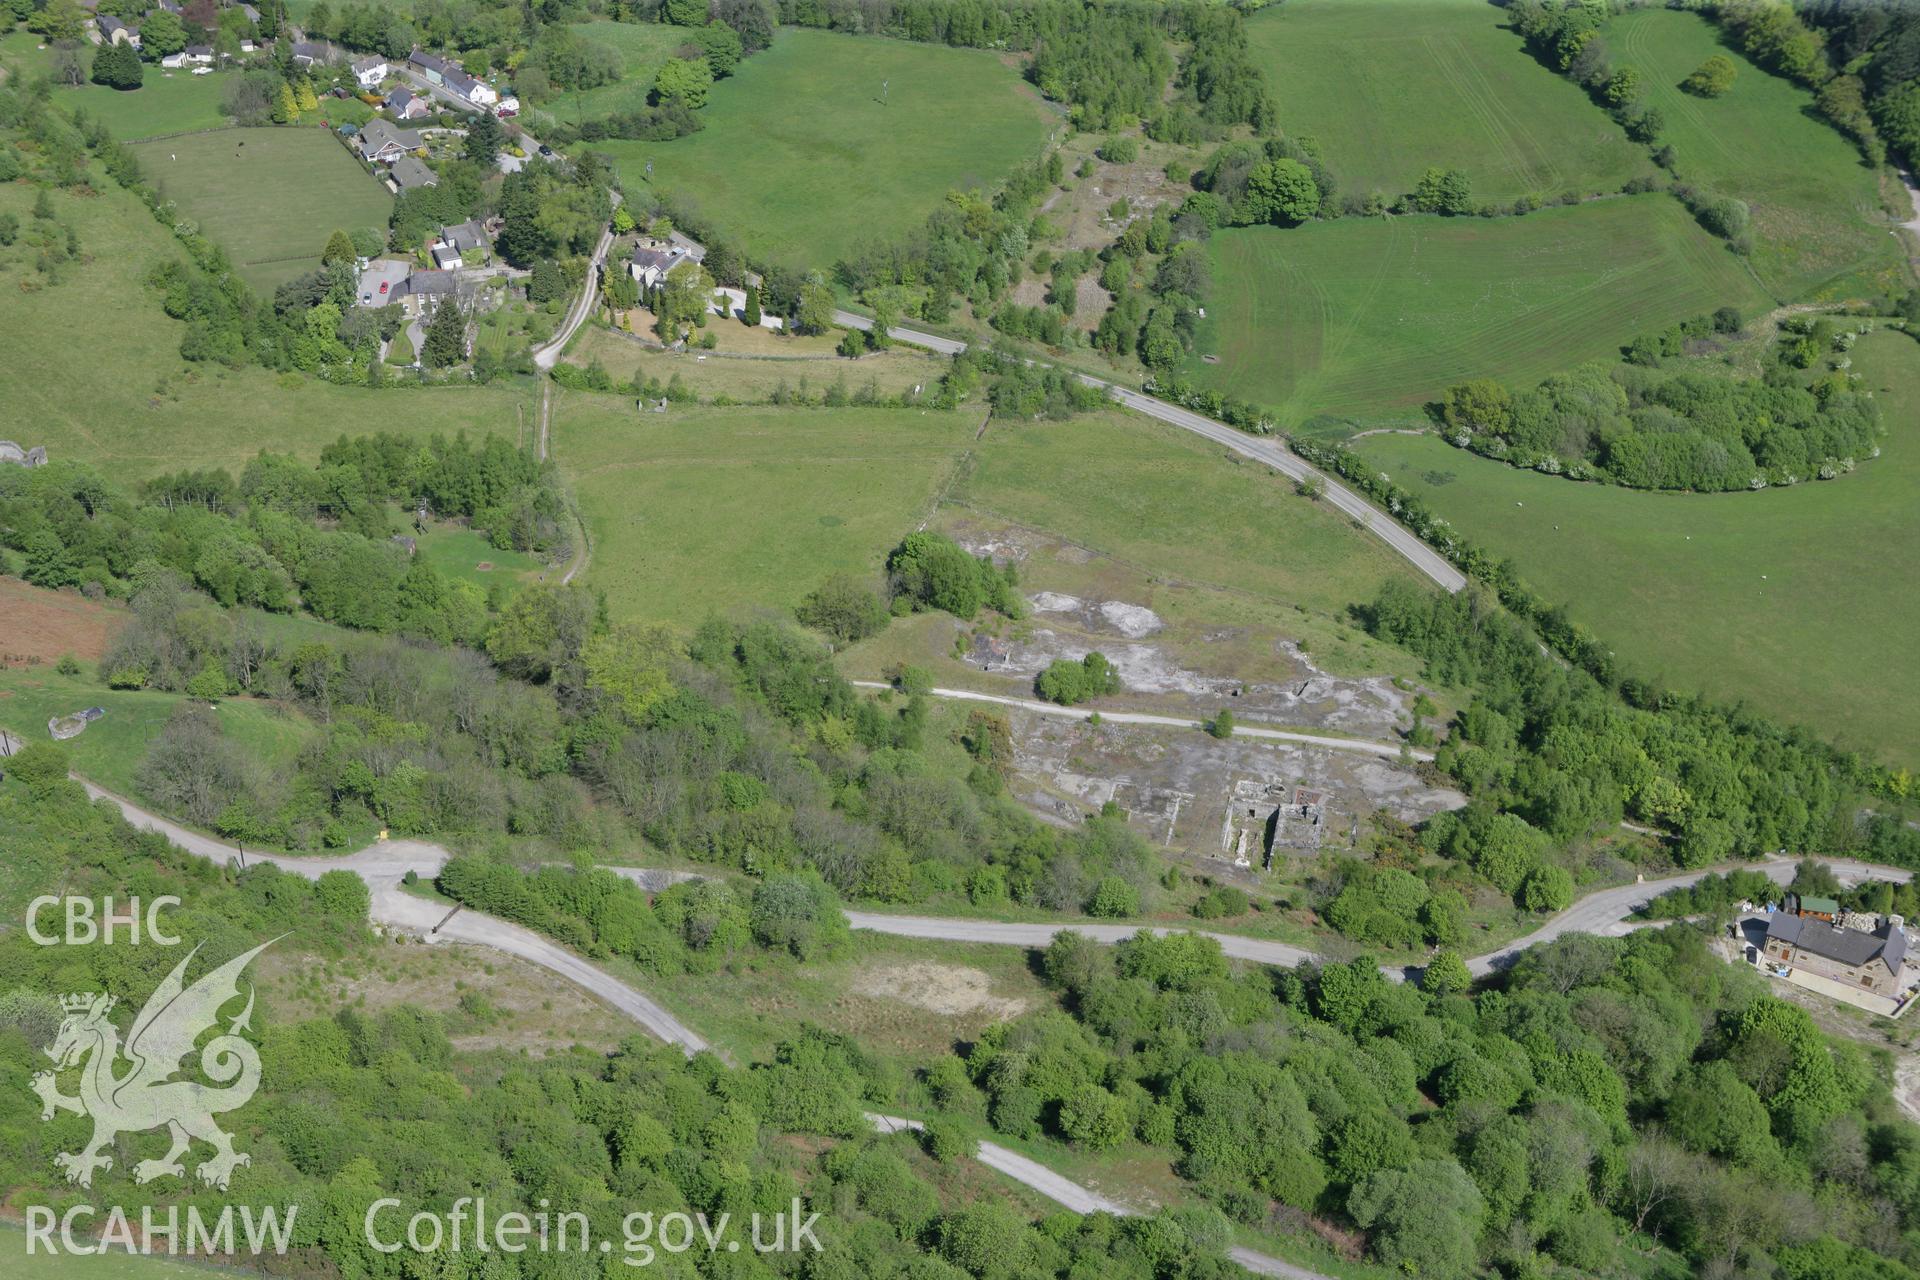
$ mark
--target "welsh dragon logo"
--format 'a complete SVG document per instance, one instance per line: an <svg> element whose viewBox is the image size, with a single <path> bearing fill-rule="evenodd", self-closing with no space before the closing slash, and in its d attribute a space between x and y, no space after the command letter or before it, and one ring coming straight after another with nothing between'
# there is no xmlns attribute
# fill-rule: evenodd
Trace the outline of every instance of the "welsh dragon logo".
<svg viewBox="0 0 1920 1280"><path fill-rule="evenodd" d="M58 1153L54 1160L71 1183L88 1188L96 1170L111 1169L113 1160L103 1151L119 1134L167 1127L172 1144L164 1157L139 1161L132 1173L142 1185L163 1176L185 1177L182 1160L195 1138L214 1147L214 1155L194 1170L201 1182L224 1191L236 1167L250 1164L250 1157L233 1149L233 1138L215 1123L212 1116L246 1105L259 1087L261 1071L257 1049L238 1033L248 1029L255 1001L250 987L245 1008L199 1051L200 1068L213 1085L175 1078L200 1035L217 1025L221 1008L239 996L239 975L271 942L240 955L186 987L183 976L198 946L159 985L135 1019L124 1044L109 1017L115 997L88 993L61 997L65 1016L55 1041L44 1050L56 1068L35 1074L32 1087L43 1103L42 1121L50 1120L61 1110L93 1118L93 1137L79 1153ZM56 1074L82 1065L77 1098L59 1094ZM123 1058L132 1068L119 1074Z"/></svg>

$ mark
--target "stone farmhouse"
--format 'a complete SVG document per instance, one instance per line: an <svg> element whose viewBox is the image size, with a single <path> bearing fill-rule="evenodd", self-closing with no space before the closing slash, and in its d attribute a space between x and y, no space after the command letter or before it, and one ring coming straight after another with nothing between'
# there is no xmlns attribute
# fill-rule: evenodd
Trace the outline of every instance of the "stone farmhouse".
<svg viewBox="0 0 1920 1280"><path fill-rule="evenodd" d="M1785 910L1774 913L1768 924L1765 953L1772 962L1895 999L1901 991L1907 941L1902 917L1890 914L1872 930L1845 927L1814 915Z"/></svg>

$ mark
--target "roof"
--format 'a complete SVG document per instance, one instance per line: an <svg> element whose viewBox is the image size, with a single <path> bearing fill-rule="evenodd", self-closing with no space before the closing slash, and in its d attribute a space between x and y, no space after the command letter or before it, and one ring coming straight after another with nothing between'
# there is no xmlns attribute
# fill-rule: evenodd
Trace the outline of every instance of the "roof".
<svg viewBox="0 0 1920 1280"><path fill-rule="evenodd" d="M1831 915L1838 914L1840 907L1838 901L1829 897L1811 896L1802 896L1799 900L1799 909L1804 912L1817 912Z"/></svg>
<svg viewBox="0 0 1920 1280"><path fill-rule="evenodd" d="M385 57L368 56L353 60L351 66L355 72L370 71L376 68L383 68L389 65L388 61Z"/></svg>
<svg viewBox="0 0 1920 1280"><path fill-rule="evenodd" d="M632 256L634 266L641 269L669 270L683 259L684 255L676 251L636 247Z"/></svg>
<svg viewBox="0 0 1920 1280"><path fill-rule="evenodd" d="M405 287L407 293L413 295L442 296L454 293L457 288L457 280L451 271L439 270L434 271L420 270L411 274Z"/></svg>
<svg viewBox="0 0 1920 1280"><path fill-rule="evenodd" d="M397 111L402 111L413 101L415 96L407 89L396 89L386 95L385 104L388 108Z"/></svg>
<svg viewBox="0 0 1920 1280"><path fill-rule="evenodd" d="M184 51L188 57L210 58L213 54L213 47L206 45L188 45Z"/></svg>
<svg viewBox="0 0 1920 1280"><path fill-rule="evenodd" d="M127 24L118 18L110 15L100 15L97 19L97 25L102 34L109 36L117 31L130 30Z"/></svg>
<svg viewBox="0 0 1920 1280"><path fill-rule="evenodd" d="M1885 923L1874 933L1843 929L1818 919L1781 912L1770 918L1767 940L1781 942L1851 968L1858 968L1880 959L1897 975L1904 961L1907 939L1903 929Z"/></svg>
<svg viewBox="0 0 1920 1280"><path fill-rule="evenodd" d="M299 41L292 44L292 53L297 57L303 57L315 60L324 60L327 56L327 50L325 46L317 42Z"/></svg>
<svg viewBox="0 0 1920 1280"><path fill-rule="evenodd" d="M457 69L454 63L442 57L416 49L409 56L409 62L417 66L444 74Z"/></svg>
<svg viewBox="0 0 1920 1280"><path fill-rule="evenodd" d="M391 167L390 173L397 185L403 189L411 189L437 185L437 175L426 165L416 157L405 155L396 160Z"/></svg>
<svg viewBox="0 0 1920 1280"><path fill-rule="evenodd" d="M439 230L441 240L463 251L470 251L484 247L487 243L487 237L484 229L477 220L470 220L462 223L443 227Z"/></svg>
<svg viewBox="0 0 1920 1280"><path fill-rule="evenodd" d="M422 146L423 140L417 131L401 128L383 119L375 118L370 120L362 127L357 144L363 155L373 155L391 144L409 152Z"/></svg>

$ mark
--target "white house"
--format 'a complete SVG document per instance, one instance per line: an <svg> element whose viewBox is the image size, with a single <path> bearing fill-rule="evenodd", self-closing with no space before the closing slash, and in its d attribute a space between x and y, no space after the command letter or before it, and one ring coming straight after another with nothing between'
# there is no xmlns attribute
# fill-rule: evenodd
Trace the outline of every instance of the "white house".
<svg viewBox="0 0 1920 1280"><path fill-rule="evenodd" d="M483 107L497 106L500 100L500 94L485 80L474 78L471 82L465 95L471 103Z"/></svg>
<svg viewBox="0 0 1920 1280"><path fill-rule="evenodd" d="M477 265L483 264L488 255L489 240L484 227L475 219L463 223L442 227L430 251L435 265L442 270L457 270L471 260Z"/></svg>
<svg viewBox="0 0 1920 1280"><path fill-rule="evenodd" d="M375 57L363 57L353 61L352 70L355 78L361 89L375 89L387 78L391 70L390 65L386 59Z"/></svg>

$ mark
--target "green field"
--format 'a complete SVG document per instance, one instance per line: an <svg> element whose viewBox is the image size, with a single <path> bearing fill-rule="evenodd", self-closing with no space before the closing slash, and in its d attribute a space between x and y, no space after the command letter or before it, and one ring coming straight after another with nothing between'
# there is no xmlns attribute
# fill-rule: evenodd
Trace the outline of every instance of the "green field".
<svg viewBox="0 0 1920 1280"><path fill-rule="evenodd" d="M1470 177L1475 198L1507 203L1518 197L1617 191L1629 178L1654 170L1647 156L1575 84L1545 68L1525 52L1519 36L1505 27L1502 10L1481 0L1290 0L1265 10L1248 23L1248 33L1276 100L1279 124L1290 134L1316 139L1344 194L1407 194L1428 166L1459 168Z"/></svg>
<svg viewBox="0 0 1920 1280"><path fill-rule="evenodd" d="M922 520L980 424L980 413L887 410L675 407L665 414L640 413L627 398L576 392L563 395L555 411L553 449L576 494L591 540L592 556L586 582L606 591L613 616L694 625L712 611L791 606L834 571L878 574L887 551Z"/></svg>
<svg viewBox="0 0 1920 1280"><path fill-rule="evenodd" d="M1810 92L1768 74L1719 41L1714 27L1697 15L1648 7L1620 16L1606 32L1616 62L1640 69L1650 105L1658 108L1667 122L1662 138L1678 153L1678 175L1749 202L1755 239L1754 268L1778 298L1868 296L1904 286L1904 254L1881 207L1878 179L1849 140L1816 116ZM1733 88L1719 99L1703 99L1680 92L1677 85L1706 58L1718 52L1732 59L1739 69Z"/></svg>
<svg viewBox="0 0 1920 1280"><path fill-rule="evenodd" d="M229 122L220 109L228 77L223 73L195 77L185 70L170 71L148 64L142 88L128 92L92 84L55 87L52 100L67 111L83 110L103 122L115 137L127 141L165 134L219 127ZM40 38L22 30L0 37L0 61L31 77L51 71L50 53L36 47Z"/></svg>
<svg viewBox="0 0 1920 1280"><path fill-rule="evenodd" d="M1132 415L1107 412L1062 423L993 423L951 499L983 513L1047 531L1157 574L1240 592L1326 614L1343 613L1349 604L1369 598L1385 578L1411 572L1375 538L1355 530L1337 512L1294 494L1290 484L1266 468L1187 433Z"/></svg>
<svg viewBox="0 0 1920 1280"><path fill-rule="evenodd" d="M1584 360L1613 357L1634 336L1729 303L1751 313L1765 299L1738 258L1700 229L1678 202L1663 194L1613 198L1498 220L1420 216L1313 223L1296 229L1255 228L1220 232L1210 239L1215 285L1188 374L1196 381L1275 408L1289 427L1325 414L1364 426L1418 419L1420 406L1453 382L1478 375L1525 383Z"/></svg>
<svg viewBox="0 0 1920 1280"><path fill-rule="evenodd" d="M590 42L615 49L625 70L621 80L585 91L563 94L540 104L538 110L573 124L615 113L635 110L645 106L658 68L680 47L689 42L686 29L667 24L596 21L571 24L571 30Z"/></svg>
<svg viewBox="0 0 1920 1280"><path fill-rule="evenodd" d="M1017 164L1038 154L1048 137L1052 114L994 54L805 30L789 30L713 89L700 132L671 142L611 141L593 147L613 157L629 192L642 189L649 160L654 184L760 258L786 264L829 266L861 242L895 238L918 226L945 192L956 187L991 189Z"/></svg>
<svg viewBox="0 0 1920 1280"><path fill-rule="evenodd" d="M327 131L317 128L237 128L140 144L136 149L145 177L205 233L223 245L249 286L266 294L285 280L317 268L325 242L334 229L373 228L384 232L393 203L391 195Z"/></svg>
<svg viewBox="0 0 1920 1280"><path fill-rule="evenodd" d="M1683 495L1578 484L1515 469L1450 447L1435 437L1381 436L1359 442L1363 453L1489 550L1514 559L1525 579L1612 645L1631 671L1763 710L1890 761L1920 763L1920 673L1912 659L1920 612L1913 576L1920 549L1920 347L1901 333L1882 331L1855 347L1855 368L1878 395L1891 432L1881 456L1839 480L1753 494Z"/></svg>
<svg viewBox="0 0 1920 1280"><path fill-rule="evenodd" d="M49 1255L41 1248L29 1259L27 1254L28 1238L26 1231L0 1224L0 1274L43 1280L217 1280L252 1273L159 1257L131 1256L122 1252L100 1256ZM84 1240L84 1230L76 1230L76 1236ZM164 1240L155 1247L165 1250Z"/></svg>
<svg viewBox="0 0 1920 1280"><path fill-rule="evenodd" d="M110 690L87 676L64 677L49 667L0 670L0 723L27 742L46 741L48 720L98 705L108 713L65 744L74 769L101 785L125 794L136 794L134 774L184 695L151 691ZM270 768L280 764L290 769L299 750L312 736L311 726L301 717L281 712L274 704L248 699L227 699L220 704L219 719L225 732L245 744L252 758Z"/></svg>
<svg viewBox="0 0 1920 1280"><path fill-rule="evenodd" d="M168 318L142 282L156 263L185 256L175 241L133 197L101 179L98 195L51 194L56 219L78 231L84 263L64 267L56 284L45 284L24 244L0 250L0 348L10 355L0 367L0 400L24 445L45 444L53 458L76 458L102 465L117 482L177 469L215 465L236 469L264 447L310 457L340 435L382 430L427 435L465 430L477 438L492 430L512 438L533 420L531 395L524 386L370 390L211 364L187 365L177 354L185 325ZM34 189L19 183L0 186L0 209L29 222Z"/></svg>

